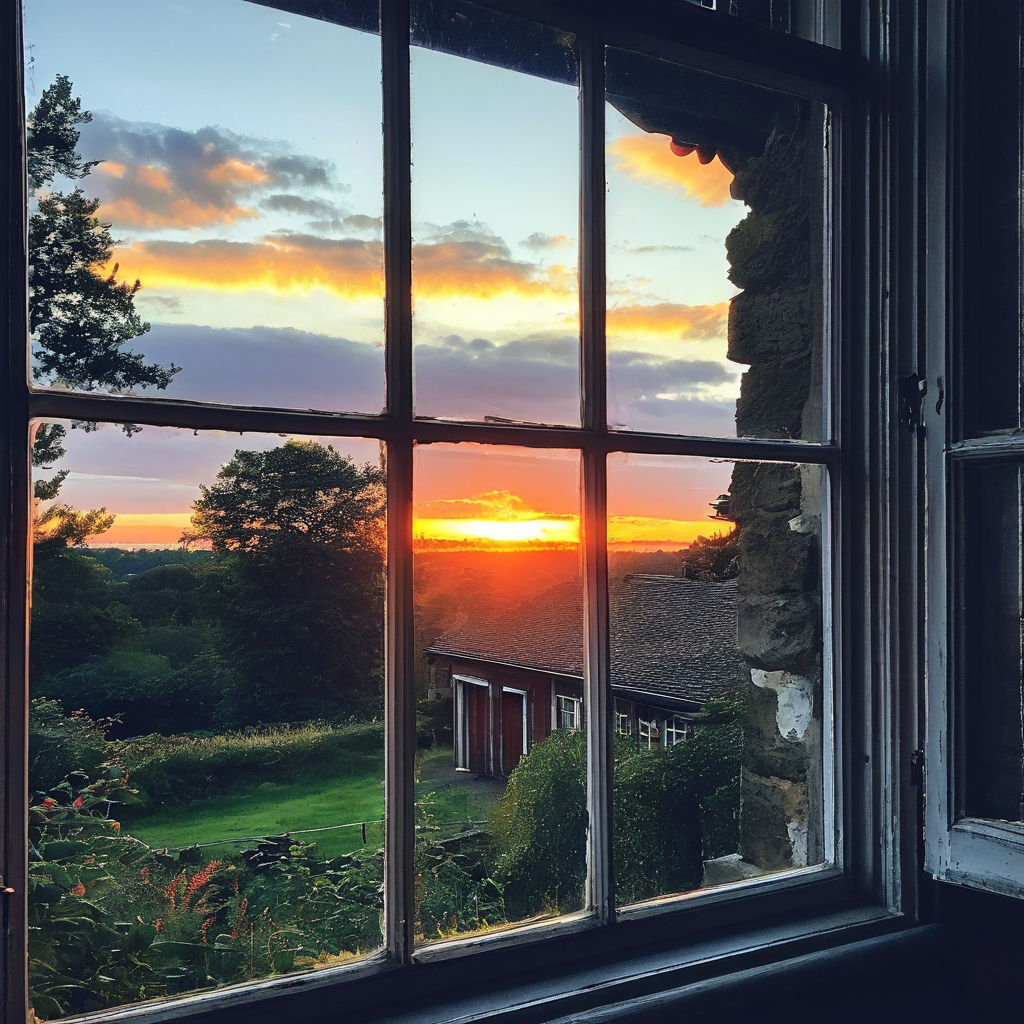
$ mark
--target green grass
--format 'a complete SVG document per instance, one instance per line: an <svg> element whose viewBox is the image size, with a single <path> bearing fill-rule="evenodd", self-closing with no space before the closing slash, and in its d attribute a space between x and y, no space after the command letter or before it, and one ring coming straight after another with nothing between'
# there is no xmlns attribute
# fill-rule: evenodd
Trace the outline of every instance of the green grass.
<svg viewBox="0 0 1024 1024"><path fill-rule="evenodd" d="M384 816L383 772L379 771L347 772L332 778L312 773L304 780L276 782L266 780L242 789L145 814L126 816L125 831L153 847L174 849L229 839L264 836L344 824L367 822L367 849L377 849L383 844L383 827L376 821ZM496 794L494 784L467 785L429 779L417 783L417 799L430 798L431 815L447 835L457 831L468 821L487 819ZM362 848L361 828L354 827L296 836L298 840L316 843L322 856L328 858ZM430 751L422 760L438 774L451 762L451 748ZM218 846L207 849L208 856L217 857ZM220 847L227 853L232 845ZM251 841L236 846L252 846Z"/></svg>

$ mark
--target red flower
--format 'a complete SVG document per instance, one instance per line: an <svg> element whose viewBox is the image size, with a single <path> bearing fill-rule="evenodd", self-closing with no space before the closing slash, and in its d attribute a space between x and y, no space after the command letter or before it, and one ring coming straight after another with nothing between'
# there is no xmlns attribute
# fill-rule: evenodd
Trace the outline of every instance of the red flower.
<svg viewBox="0 0 1024 1024"><path fill-rule="evenodd" d="M80 795L73 803L74 808L81 808L84 802L82 797Z"/></svg>
<svg viewBox="0 0 1024 1024"><path fill-rule="evenodd" d="M57 801L53 798L49 797L45 797L42 802L40 806L44 808L51 808L57 805Z"/></svg>
<svg viewBox="0 0 1024 1024"><path fill-rule="evenodd" d="M71 894L80 897L86 895L86 889L84 885L80 879L78 884L70 890Z"/></svg>

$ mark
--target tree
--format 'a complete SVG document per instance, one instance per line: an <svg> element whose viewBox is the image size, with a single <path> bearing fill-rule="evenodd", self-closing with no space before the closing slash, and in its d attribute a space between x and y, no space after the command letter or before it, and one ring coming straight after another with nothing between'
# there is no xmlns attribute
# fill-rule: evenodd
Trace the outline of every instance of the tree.
<svg viewBox="0 0 1024 1024"><path fill-rule="evenodd" d="M715 533L710 537L700 536L696 538L682 556L680 574L683 578L708 582L723 581L736 578L738 574L739 538L739 527L735 524L728 534Z"/></svg>
<svg viewBox="0 0 1024 1024"><path fill-rule="evenodd" d="M117 281L118 264L108 270L115 245L109 226L98 219L99 199L87 197L80 187L64 193L51 187L58 175L73 180L86 178L97 161L85 162L77 151L80 134L78 126L89 122L92 114L81 109L81 100L73 95L69 77L61 75L44 91L27 122L27 160L29 183L38 205L29 222L29 318L35 374L39 381L87 390L106 387L118 390L150 386L165 389L180 368L145 362L144 356L125 347L127 342L150 330L135 309L134 299L142 284Z"/></svg>
<svg viewBox="0 0 1024 1024"><path fill-rule="evenodd" d="M383 529L384 491L380 469L371 465L360 467L325 444L293 441L267 452L237 451L193 506L192 527L182 538L188 545L205 539L213 545L215 564L205 576L212 605L218 608L228 656L236 671L237 693L225 697L235 708L236 722L297 720L314 716L374 715L381 707L383 645Z"/></svg>
<svg viewBox="0 0 1024 1024"><path fill-rule="evenodd" d="M128 342L150 330L135 308L135 297L142 284L118 281L119 265L110 266L114 244L109 225L98 220L99 199L87 197L79 186L63 192L53 187L58 176L73 181L86 178L98 161L84 161L77 150L81 125L91 121L91 113L84 111L68 77L60 74L52 85L45 89L26 123L26 154L29 185L37 208L29 219L28 240L29 269L28 308L34 377L38 382L90 391L99 388L126 390L138 387L166 388L180 367L146 362L143 355L126 347ZM52 542L62 539L64 546L83 543L86 536L110 527L101 510L83 514L62 505L40 514L39 521L49 527L41 532ZM51 423L37 429L31 458L36 469L49 469L64 453L65 426ZM34 487L38 502L54 500L68 472L62 470L49 479L36 479Z"/></svg>

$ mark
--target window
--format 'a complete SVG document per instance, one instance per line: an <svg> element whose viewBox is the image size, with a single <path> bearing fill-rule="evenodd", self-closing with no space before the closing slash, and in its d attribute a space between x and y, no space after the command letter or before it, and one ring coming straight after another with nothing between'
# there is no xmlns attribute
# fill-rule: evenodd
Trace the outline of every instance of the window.
<svg viewBox="0 0 1024 1024"><path fill-rule="evenodd" d="M616 709L615 716L615 732L619 735L632 735L632 714L628 711L624 712Z"/></svg>
<svg viewBox="0 0 1024 1024"><path fill-rule="evenodd" d="M957 112L949 128L948 145L969 147L994 123L1002 127L1000 143L981 160L965 151L956 176L933 170L939 187L948 188L955 201L948 222L937 219L934 232L949 231L954 254L944 270L953 282L951 310L934 310L921 389L933 389L938 398L922 402L920 438L928 457L929 617L935 628L928 636L927 683L928 744L924 752L927 789L926 866L938 879L1024 896L1024 686L1022 641L1024 528L1020 315L1022 297L1020 240L1021 202L1020 11L1015 4L989 19L966 7L950 46L966 72L950 88L950 105ZM978 345L978 327L985 316L985 345Z"/></svg>
<svg viewBox="0 0 1024 1024"><path fill-rule="evenodd" d="M574 731L580 731L582 723L582 699L558 694L557 698L557 728Z"/></svg>
<svg viewBox="0 0 1024 1024"><path fill-rule="evenodd" d="M679 716L673 716L665 721L665 741L667 745L671 746L684 741L689 738L690 730L690 723Z"/></svg>
<svg viewBox="0 0 1024 1024"><path fill-rule="evenodd" d="M146 764L241 737L251 802L276 801L285 785L329 790L325 754L358 761L368 801L357 817L247 841L246 831L166 844L174 863L132 863L134 896L163 900L169 913L114 917L110 932L146 971L178 940L194 959L152 979L84 993L65 990L47 952L11 977L8 1018L29 1002L46 1018L259 980L248 998L283 997L285 973L308 995L330 979L370 993L386 964L406 971L387 999L413 998L418 964L472 957L549 970L565 933L610 956L612 920L642 944L715 931L722 886L731 886L726 930L839 905L852 891L872 893L871 916L901 905L890 873L870 874L862 849L894 850L880 788L846 770L872 741L838 713L879 699L880 630L850 626L847 606L882 604L866 571L888 526L857 490L876 466L857 433L880 386L858 362L875 242L858 238L866 201L848 138L858 134L862 60L812 4L788 4L784 34L692 4L628 27L566 9L444 0L181 4L145 14L27 0L18 88L31 118L26 202L13 204L7 260L15 261L28 219L29 268L15 264L11 354L7 611L9 706L40 700L34 736L74 736L76 758L113 741ZM472 529L478 545L532 546L572 564L568 582L541 566L523 608L562 584L584 623L578 649L565 632L556 665L531 660L529 635L493 674L471 648L445 680L451 706L427 708L423 652L447 624L426 637L415 549L453 552ZM415 752L442 737L449 747L433 768L498 779L559 756L556 792L571 856L546 859L563 874L513 909L509 887L463 867L493 840L473 801L431 785ZM22 801L26 754L19 721L10 723L11 820L88 845L131 834L126 775L53 777ZM98 882L90 855L33 842L7 834L5 879L34 878L28 901L12 900L11 933L18 942ZM310 907L321 874L337 886L338 917L308 912L246 958L243 939L271 926L233 884L260 872L296 887L280 907ZM187 549L152 576L94 543L107 525L100 506ZM716 786L663 786L659 838L650 829L653 772L684 772L683 747L714 746ZM72 604L86 605L107 645L62 664L55 652ZM507 481L454 491L425 494L430 464L499 466ZM481 620L491 595L466 564L427 582ZM86 719L65 713L98 680L111 698ZM636 750L616 699L644 706L682 711L639 716ZM326 860L300 838L345 828L346 841ZM311 752L301 778L267 777L302 743ZM30 609L22 587L36 545L30 667L22 663ZM89 249L66 268L61 230ZM850 806L874 811L850 830ZM94 722L122 715L105 738ZM463 534L440 532L457 513Z"/></svg>

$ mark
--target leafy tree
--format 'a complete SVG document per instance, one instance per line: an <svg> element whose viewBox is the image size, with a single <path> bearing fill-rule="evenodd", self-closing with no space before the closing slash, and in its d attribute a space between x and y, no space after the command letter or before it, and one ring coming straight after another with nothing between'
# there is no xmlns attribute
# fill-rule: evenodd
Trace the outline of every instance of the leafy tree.
<svg viewBox="0 0 1024 1024"><path fill-rule="evenodd" d="M38 205L29 222L29 315L35 370L39 380L87 390L103 387L118 389L151 386L165 389L179 368L145 362L143 355L126 348L126 343L150 330L135 310L134 299L141 285L117 280L118 265L109 269L114 245L109 226L97 218L99 199L87 197L79 186L66 193L52 187L58 175L73 180L86 178L98 161L85 162L77 151L80 134L79 126L91 121L91 113L83 110L67 76L61 75L45 90L27 121L27 159L29 183Z"/></svg>
<svg viewBox="0 0 1024 1024"><path fill-rule="evenodd" d="M359 467L326 444L293 441L269 451L237 451L193 506L192 527L183 538L187 543L209 540L216 555L207 579L211 600L219 610L226 651L236 671L239 689L232 697L239 723L258 721L282 721L321 716L378 714L382 682L383 604L383 526L384 492L380 469L371 465Z"/></svg>
<svg viewBox="0 0 1024 1024"><path fill-rule="evenodd" d="M709 537L699 536L682 555L681 570L680 575L686 579L706 581L722 581L736 578L738 574L739 526L735 524L728 534L716 533Z"/></svg>
<svg viewBox="0 0 1024 1024"><path fill-rule="evenodd" d="M28 307L34 376L40 383L90 390L101 388L124 390L140 387L166 388L179 367L146 362L143 355L128 348L126 343L150 330L135 308L135 297L142 284L118 281L119 266L111 263L114 244L109 225L98 220L99 199L88 197L80 186L64 192L55 187L58 177L72 182L86 178L98 161L84 161L77 150L81 126L91 120L66 75L60 75L42 94L26 123L27 178L36 204L28 225L29 282ZM113 519L101 517L104 511L79 513L64 505L39 513L40 532L53 544L65 546L83 543L86 536L107 530ZM64 453L65 426L50 423L36 430L31 461L36 469L49 469ZM62 470L49 479L36 479L35 496L39 502L55 499L68 472Z"/></svg>

